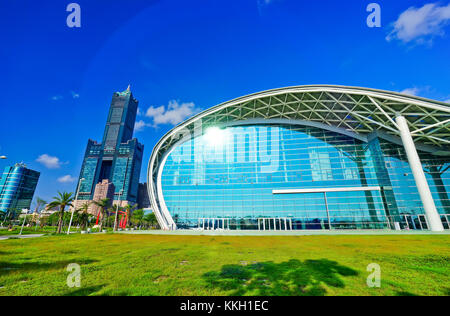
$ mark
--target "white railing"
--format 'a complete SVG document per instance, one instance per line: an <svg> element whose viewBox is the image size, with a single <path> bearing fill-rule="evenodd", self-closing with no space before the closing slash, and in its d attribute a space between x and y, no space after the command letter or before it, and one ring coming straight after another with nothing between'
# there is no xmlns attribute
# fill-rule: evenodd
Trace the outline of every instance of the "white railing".
<svg viewBox="0 0 450 316"><path fill-rule="evenodd" d="M328 230L363 229L374 230L379 229L402 230L429 230L429 225L425 214L419 214L415 215L409 214L401 214L403 215L383 216L378 216L379 220L374 218L370 219L366 216L336 216L328 218L316 219L309 217L269 217L247 218L198 218L196 230L231 230L235 226L253 226L255 230L268 231L274 231L278 230L282 231L299 230ZM445 230L450 230L450 214L440 214L441 219Z"/></svg>

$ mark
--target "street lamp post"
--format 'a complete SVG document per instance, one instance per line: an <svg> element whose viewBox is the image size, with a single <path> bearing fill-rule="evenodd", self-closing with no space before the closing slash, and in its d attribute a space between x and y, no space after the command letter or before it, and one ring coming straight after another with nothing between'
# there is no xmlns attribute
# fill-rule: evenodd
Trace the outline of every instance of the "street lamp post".
<svg viewBox="0 0 450 316"><path fill-rule="evenodd" d="M19 235L20 237L22 234L23 230L27 217L28 213L29 212L25 213L25 215L21 228ZM23 212L23 210L21 214L22 216Z"/></svg>
<svg viewBox="0 0 450 316"><path fill-rule="evenodd" d="M118 203L117 205L115 217L114 226L114 232L118 231L117 230L117 224L118 218L119 206L121 203L121 197L123 193L123 188L119 193Z"/></svg>
<svg viewBox="0 0 450 316"><path fill-rule="evenodd" d="M71 218L69 223L68 230L67 234L69 235L70 234L71 226L72 223L75 210L75 206L74 206L72 211ZM75 198L75 203L78 199L78 196L81 185L81 184L85 179L86 178L81 178L79 182Z"/></svg>

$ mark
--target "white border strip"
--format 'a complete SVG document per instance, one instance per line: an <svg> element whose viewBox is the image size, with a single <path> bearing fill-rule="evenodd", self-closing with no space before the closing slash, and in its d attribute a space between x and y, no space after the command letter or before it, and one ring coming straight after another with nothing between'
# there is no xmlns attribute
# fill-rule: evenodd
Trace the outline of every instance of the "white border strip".
<svg viewBox="0 0 450 316"><path fill-rule="evenodd" d="M275 194L289 194L310 193L316 193L337 192L344 192L365 191L381 191L381 187L377 186L373 187L354 187L332 188L324 188L302 189L293 189L273 190L272 193Z"/></svg>

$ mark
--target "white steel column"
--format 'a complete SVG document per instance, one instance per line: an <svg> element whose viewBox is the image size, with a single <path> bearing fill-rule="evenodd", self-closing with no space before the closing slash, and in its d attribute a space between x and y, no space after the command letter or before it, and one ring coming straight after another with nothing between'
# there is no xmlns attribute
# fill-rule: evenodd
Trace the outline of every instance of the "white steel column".
<svg viewBox="0 0 450 316"><path fill-rule="evenodd" d="M415 181L428 221L430 231L443 231L444 229L439 214L437 210L430 190L421 163L406 120L402 115L398 115L395 120L398 126L403 144Z"/></svg>

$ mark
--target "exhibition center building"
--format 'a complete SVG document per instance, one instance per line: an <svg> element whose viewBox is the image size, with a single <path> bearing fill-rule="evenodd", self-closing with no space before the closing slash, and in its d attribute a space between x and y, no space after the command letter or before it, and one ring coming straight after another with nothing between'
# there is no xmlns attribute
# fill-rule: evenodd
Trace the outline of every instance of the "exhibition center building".
<svg viewBox="0 0 450 316"><path fill-rule="evenodd" d="M152 207L162 229L233 230L262 230L271 231L369 229L415 230L443 231L449 229L450 213L450 202L448 194L450 187L450 104L397 93L363 88L319 85L290 87L261 92L226 102L199 113L171 130L157 143L150 159L148 171L148 188Z"/></svg>

